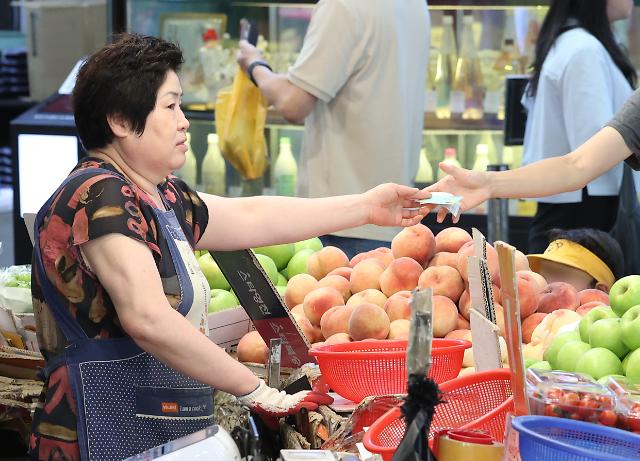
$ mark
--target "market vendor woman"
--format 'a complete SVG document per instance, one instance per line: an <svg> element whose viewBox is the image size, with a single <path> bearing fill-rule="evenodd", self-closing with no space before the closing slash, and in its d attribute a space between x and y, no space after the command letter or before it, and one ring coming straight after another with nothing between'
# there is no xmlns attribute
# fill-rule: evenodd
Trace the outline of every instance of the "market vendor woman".
<svg viewBox="0 0 640 461"><path fill-rule="evenodd" d="M313 199L278 197L226 198L200 193L170 174L185 162L187 121L180 107L182 90L177 74L183 55L175 45L154 37L126 35L90 56L79 71L73 95L74 114L79 135L87 154L38 214L33 269L33 296L40 346L47 362L42 404L35 413L29 452L35 460L119 460L212 424L212 388L235 394L241 403L262 414L281 416L330 401L326 395L304 392L289 396L270 387L207 338L207 307L211 293L193 255L193 249L231 250L295 241L369 223L386 226L415 225L426 212L413 201L429 194L396 184L385 184L358 195Z"/></svg>

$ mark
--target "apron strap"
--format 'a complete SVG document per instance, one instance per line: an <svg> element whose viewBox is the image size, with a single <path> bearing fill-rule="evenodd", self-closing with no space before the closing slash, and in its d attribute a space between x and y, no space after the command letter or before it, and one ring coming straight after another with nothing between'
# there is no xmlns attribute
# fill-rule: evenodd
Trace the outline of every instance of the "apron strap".
<svg viewBox="0 0 640 461"><path fill-rule="evenodd" d="M69 343L79 340L87 338L86 334L69 312L66 301L57 291L47 276L42 258L40 243L40 228L42 225L51 205L60 192L70 181L79 177L91 174L100 173L107 174L112 176L121 177L117 173L103 168L89 168L76 171L69 175L41 208L38 212L36 217L34 233L34 262L40 275L39 282L46 302L60 329Z"/></svg>

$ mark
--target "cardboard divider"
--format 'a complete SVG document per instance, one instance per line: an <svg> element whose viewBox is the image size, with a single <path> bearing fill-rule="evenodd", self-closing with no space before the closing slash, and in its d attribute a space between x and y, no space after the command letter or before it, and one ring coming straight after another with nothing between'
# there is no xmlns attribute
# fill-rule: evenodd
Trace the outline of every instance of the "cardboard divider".
<svg viewBox="0 0 640 461"><path fill-rule="evenodd" d="M313 361L308 354L310 344L285 306L284 302L264 271L251 250L240 250L236 251L209 251L227 279L235 293L242 307L267 345L269 345L271 339L278 338L282 340L282 366L286 367L299 368L302 364Z"/></svg>
<svg viewBox="0 0 640 461"><path fill-rule="evenodd" d="M525 370L522 352L522 339L520 309L515 268L515 247L499 242L496 246L499 260L502 294L502 302L505 318L505 330L508 356L510 367L512 371L512 383L514 396L515 415L520 416L529 414L528 400L526 396Z"/></svg>

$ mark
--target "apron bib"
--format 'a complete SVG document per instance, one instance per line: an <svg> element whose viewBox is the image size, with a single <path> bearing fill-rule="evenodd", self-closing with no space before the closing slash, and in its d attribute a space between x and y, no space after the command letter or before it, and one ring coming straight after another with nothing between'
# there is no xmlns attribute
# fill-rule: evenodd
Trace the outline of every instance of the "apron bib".
<svg viewBox="0 0 640 461"><path fill-rule="evenodd" d="M56 291L46 275L40 251L39 231L47 211L60 188L38 212L35 228L35 262L40 273L44 297L59 327L68 341L65 351L48 363L43 372L47 378L58 366L66 366L77 406L77 435L82 460L111 461L127 458L151 448L202 429L213 423L213 389L170 368L143 350L129 337L97 340L88 337L69 313L66 303ZM173 212L154 209L159 224L158 229L166 240L175 266L182 299L176 309L201 331L207 332L207 308L210 296L209 286L198 265L192 250ZM61 188L73 178L97 172L118 176L109 170L92 169L75 172L62 183Z"/></svg>

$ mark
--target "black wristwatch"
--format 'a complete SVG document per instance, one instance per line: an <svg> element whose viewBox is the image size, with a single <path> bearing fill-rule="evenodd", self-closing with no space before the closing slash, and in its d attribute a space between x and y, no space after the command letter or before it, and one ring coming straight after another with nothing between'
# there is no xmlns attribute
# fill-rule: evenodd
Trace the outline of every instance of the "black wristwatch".
<svg viewBox="0 0 640 461"><path fill-rule="evenodd" d="M259 60L256 60L249 65L247 69L247 73L252 83L256 86L258 86L258 85L253 76L253 71L256 67L261 66L265 67L271 71L272 71L272 69L267 62Z"/></svg>

